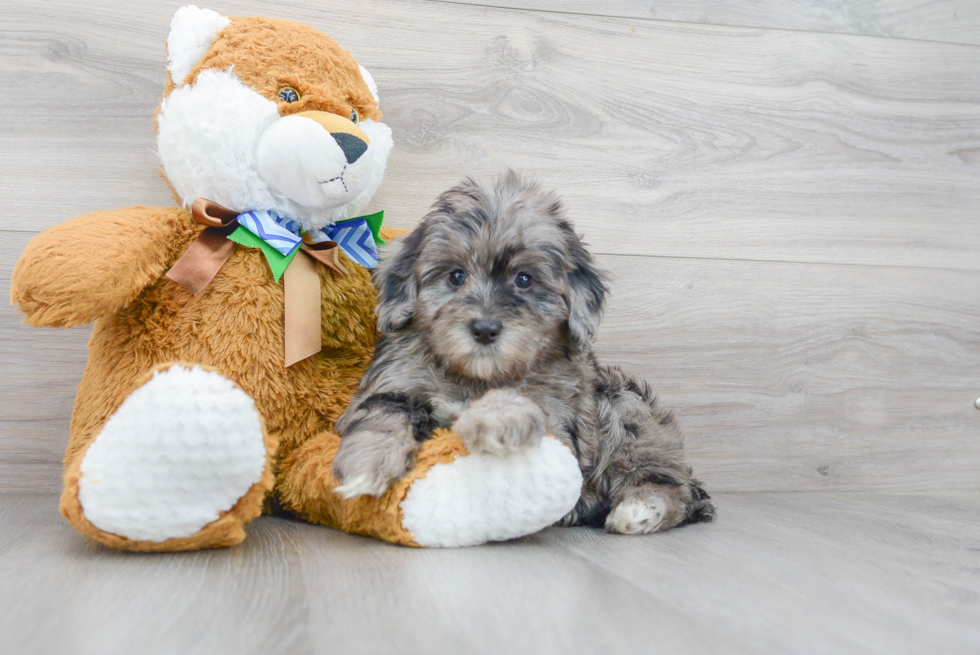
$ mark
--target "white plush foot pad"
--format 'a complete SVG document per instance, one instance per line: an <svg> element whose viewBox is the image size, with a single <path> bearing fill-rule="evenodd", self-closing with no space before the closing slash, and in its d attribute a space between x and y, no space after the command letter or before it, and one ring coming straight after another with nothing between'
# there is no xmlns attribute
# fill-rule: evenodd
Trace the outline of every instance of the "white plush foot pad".
<svg viewBox="0 0 980 655"><path fill-rule="evenodd" d="M415 481L401 504L404 526L420 545L432 547L459 547L506 540L533 533L553 524L575 507L581 493L582 477L577 461L571 451L554 438L544 438L538 446L510 455L471 454L447 464L437 464L428 471L425 478Z"/></svg>
<svg viewBox="0 0 980 655"><path fill-rule="evenodd" d="M191 536L231 507L262 477L267 459L260 419L251 398L222 375L199 368L174 367L155 373L151 380L131 394L109 420L82 458L79 497L86 519L101 530L133 539L159 542L170 538Z"/></svg>

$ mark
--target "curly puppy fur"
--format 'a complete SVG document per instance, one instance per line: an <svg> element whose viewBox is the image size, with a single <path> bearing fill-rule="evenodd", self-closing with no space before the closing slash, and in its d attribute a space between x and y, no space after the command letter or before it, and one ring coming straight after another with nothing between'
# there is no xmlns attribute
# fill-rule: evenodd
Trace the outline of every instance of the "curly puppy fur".
<svg viewBox="0 0 980 655"><path fill-rule="evenodd" d="M600 320L607 291L605 277L563 213L559 199L510 171L490 189L468 179L441 195L414 233L391 244L373 282L379 287L378 324L382 336L355 398L336 426L343 439L333 467L345 496L378 495L411 468L418 445L437 427L453 427L471 452L506 454L537 444L546 432L557 437L576 453L585 481L580 503L559 524L605 526L609 531L627 534L647 533L714 518L714 507L683 456L683 435L672 414L659 406L648 385L616 368L598 365L590 345Z"/></svg>

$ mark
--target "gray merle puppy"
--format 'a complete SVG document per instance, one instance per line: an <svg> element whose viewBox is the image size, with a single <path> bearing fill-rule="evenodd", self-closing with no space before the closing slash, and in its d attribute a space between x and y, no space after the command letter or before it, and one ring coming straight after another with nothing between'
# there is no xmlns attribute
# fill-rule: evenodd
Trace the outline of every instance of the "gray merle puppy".
<svg viewBox="0 0 980 655"><path fill-rule="evenodd" d="M597 364L590 345L599 323L607 290L602 273L566 218L557 197L509 172L491 189L469 179L441 195L415 232L392 243L376 273L380 338L371 364L350 406L335 426L343 439L333 466L344 496L379 495L412 467L419 443L439 427L452 427L471 452L506 453L537 445L546 432L556 436L576 454L584 477L583 495L560 525L599 525L614 533L645 534L715 517L714 507L683 456L683 436L671 413L660 408L648 385L618 369Z"/></svg>

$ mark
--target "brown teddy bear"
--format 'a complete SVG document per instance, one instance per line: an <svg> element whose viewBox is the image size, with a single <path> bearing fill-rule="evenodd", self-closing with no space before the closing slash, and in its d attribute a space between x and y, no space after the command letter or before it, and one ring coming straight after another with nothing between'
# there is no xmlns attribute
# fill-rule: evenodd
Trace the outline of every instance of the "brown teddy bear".
<svg viewBox="0 0 980 655"><path fill-rule="evenodd" d="M442 430L423 444L413 470L381 496L345 500L332 491L331 464L340 439L331 431L369 362L377 336L370 270L378 261L379 246L399 233L380 226L381 215L358 216L379 187L392 143L391 130L380 121L377 90L369 74L328 36L308 26L265 18L228 18L190 5L176 11L167 43L169 79L157 113L158 149L163 171L178 203L175 207L137 207L83 215L45 231L30 242L14 271L11 296L33 326L67 327L95 321L88 366L78 390L66 456L61 512L81 533L103 544L137 551L166 551L228 546L243 540L245 523L274 506L314 522L407 545L458 546L517 537L554 523L576 504L582 480L574 456L554 439L542 439L542 445L508 457L468 454L454 435Z"/></svg>

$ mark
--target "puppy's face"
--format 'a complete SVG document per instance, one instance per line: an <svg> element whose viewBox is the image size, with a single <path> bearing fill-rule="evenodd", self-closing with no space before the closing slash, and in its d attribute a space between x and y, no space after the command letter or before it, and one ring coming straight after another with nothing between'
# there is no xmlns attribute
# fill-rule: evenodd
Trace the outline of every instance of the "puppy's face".
<svg viewBox="0 0 980 655"><path fill-rule="evenodd" d="M411 324L427 348L449 369L460 376L488 381L520 378L551 353L587 344L597 327L606 290L599 272L568 221L563 218L558 198L510 173L489 190L469 180L442 195L414 233L396 242L375 278L381 291L378 312L381 331L399 329Z"/></svg>

